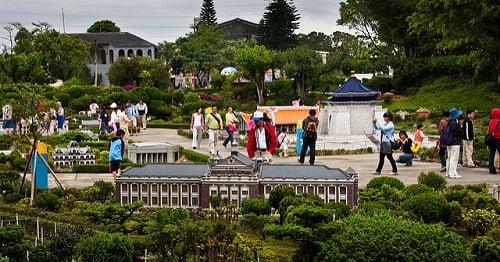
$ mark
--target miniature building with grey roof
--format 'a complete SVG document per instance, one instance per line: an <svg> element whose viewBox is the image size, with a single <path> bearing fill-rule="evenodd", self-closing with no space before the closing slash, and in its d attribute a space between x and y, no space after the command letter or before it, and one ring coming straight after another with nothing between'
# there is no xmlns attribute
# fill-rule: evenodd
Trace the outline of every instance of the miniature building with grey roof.
<svg viewBox="0 0 500 262"><path fill-rule="evenodd" d="M271 165L259 158L255 159L250 159L234 150L228 157L223 158L218 155L213 156L207 164L149 164L143 167L128 167L116 178L116 201L123 204L127 204L142 200L146 207L157 207L205 209L210 209L211 205L209 200L211 195L220 195L223 199L227 198L228 202L239 206L244 198L252 198L263 196L267 198L274 187L284 184L292 186L296 193L315 193L326 203L331 202L340 202L353 206L357 206L358 192L358 174L350 168L346 171L321 165L314 166L304 165Z"/></svg>
<svg viewBox="0 0 500 262"><path fill-rule="evenodd" d="M140 143L132 143L128 145L127 154L128 159L135 163L172 163L176 162L179 158L179 146L170 143L160 142L144 142Z"/></svg>
<svg viewBox="0 0 500 262"><path fill-rule="evenodd" d="M76 164L95 164L96 159L93 150L88 146L80 147L76 141L70 141L68 145L64 148L56 147L52 153L52 157L54 164L56 168L70 167Z"/></svg>

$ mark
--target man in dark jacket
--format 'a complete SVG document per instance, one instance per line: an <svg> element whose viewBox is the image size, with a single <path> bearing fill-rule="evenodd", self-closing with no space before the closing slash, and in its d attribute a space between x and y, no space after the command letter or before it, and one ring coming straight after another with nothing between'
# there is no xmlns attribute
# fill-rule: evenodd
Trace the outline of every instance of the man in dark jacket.
<svg viewBox="0 0 500 262"><path fill-rule="evenodd" d="M302 123L302 127L304 131L302 138L303 140L301 152L300 157L298 161L302 164L304 163L306 151L309 147L310 155L309 161L310 165L314 165L315 159L315 148L317 137L317 128L319 124L319 120L315 117L316 113L316 109L310 109L309 116L304 119Z"/></svg>
<svg viewBox="0 0 500 262"><path fill-rule="evenodd" d="M462 158L464 167L474 168L476 166L472 158L473 151L474 129L473 124L473 120L475 115L474 111L470 109L466 111L466 117L463 123L462 127L464 135L463 142L463 156Z"/></svg>
<svg viewBox="0 0 500 262"><path fill-rule="evenodd" d="M459 118L464 114L460 110L456 108L450 109L450 113L448 125L446 128L449 128L448 135L449 136L448 143L446 143L448 155L447 167L446 172L446 177L453 178L461 178L461 176L457 174L457 169L459 157L461 141L463 137L463 131L459 124Z"/></svg>

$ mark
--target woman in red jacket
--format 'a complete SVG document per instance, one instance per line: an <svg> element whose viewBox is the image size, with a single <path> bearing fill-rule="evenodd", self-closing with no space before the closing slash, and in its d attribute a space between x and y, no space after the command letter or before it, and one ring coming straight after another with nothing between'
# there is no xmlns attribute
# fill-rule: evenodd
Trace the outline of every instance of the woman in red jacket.
<svg viewBox="0 0 500 262"><path fill-rule="evenodd" d="M488 134L492 134L494 136L495 140L494 139L494 144L489 146L490 151L489 160L489 174L497 174L497 170L495 168L494 163L495 151L498 151L500 155L500 124L499 126L500 118L500 108L493 108L490 113L491 117L488 127Z"/></svg>
<svg viewBox="0 0 500 262"><path fill-rule="evenodd" d="M263 113L258 111L253 114L252 120L255 121L255 128L251 129L248 134L247 151L249 158L255 158L253 157L263 156L267 158L270 164L272 161L272 155L276 152L277 144L277 139L273 124L266 120Z"/></svg>

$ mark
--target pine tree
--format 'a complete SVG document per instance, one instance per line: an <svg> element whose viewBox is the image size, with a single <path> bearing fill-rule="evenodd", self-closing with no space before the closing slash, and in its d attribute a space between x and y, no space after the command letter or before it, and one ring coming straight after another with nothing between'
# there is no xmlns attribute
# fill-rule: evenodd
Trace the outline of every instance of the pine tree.
<svg viewBox="0 0 500 262"><path fill-rule="evenodd" d="M206 25L215 25L217 24L216 13L213 0L204 0L200 14L200 23L202 23Z"/></svg>
<svg viewBox="0 0 500 262"><path fill-rule="evenodd" d="M266 9L268 10L264 15L259 24L257 32L258 39L258 43L265 46L269 49L276 50L286 50L297 46L298 40L297 35L293 32L299 28L299 21L300 17L297 12L292 0L289 1L285 0L273 0Z"/></svg>

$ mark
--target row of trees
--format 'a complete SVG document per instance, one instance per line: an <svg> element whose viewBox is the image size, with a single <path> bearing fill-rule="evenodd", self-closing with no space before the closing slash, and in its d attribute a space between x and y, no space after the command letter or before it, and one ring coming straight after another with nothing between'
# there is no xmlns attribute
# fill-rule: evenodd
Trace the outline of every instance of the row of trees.
<svg viewBox="0 0 500 262"><path fill-rule="evenodd" d="M295 194L293 188L287 185L277 186L271 192L269 198L244 199L239 209L217 196L210 197L214 209L204 212L192 210L163 208L155 210L142 209L142 202L125 205L110 203L82 203L82 196L93 194L105 198L109 192L109 183L100 182L81 191L73 189L65 190L55 189L40 195L36 198L37 210L26 210L3 204L1 213L3 217L13 216L13 212L19 213L21 219L27 215L46 217L42 225L56 221L59 226L58 231L35 248L23 240L29 227L11 225L0 229L0 256L6 256L15 261L25 261L26 249L31 251L30 261L67 261L73 259L108 261L130 261L146 251L164 261L214 261L218 259L234 261L256 261L260 259L278 259L285 261L313 261L344 261L349 258L358 261L495 261L500 258L499 237L500 207L497 201L489 195L484 185L446 187L446 180L433 172L419 175L419 184L407 186L394 177L380 177L372 179L360 192L360 204L355 210L342 203L326 203L316 195L307 193ZM273 209L279 214L279 218L270 215ZM280 241L288 248L284 254L281 246Z"/></svg>

